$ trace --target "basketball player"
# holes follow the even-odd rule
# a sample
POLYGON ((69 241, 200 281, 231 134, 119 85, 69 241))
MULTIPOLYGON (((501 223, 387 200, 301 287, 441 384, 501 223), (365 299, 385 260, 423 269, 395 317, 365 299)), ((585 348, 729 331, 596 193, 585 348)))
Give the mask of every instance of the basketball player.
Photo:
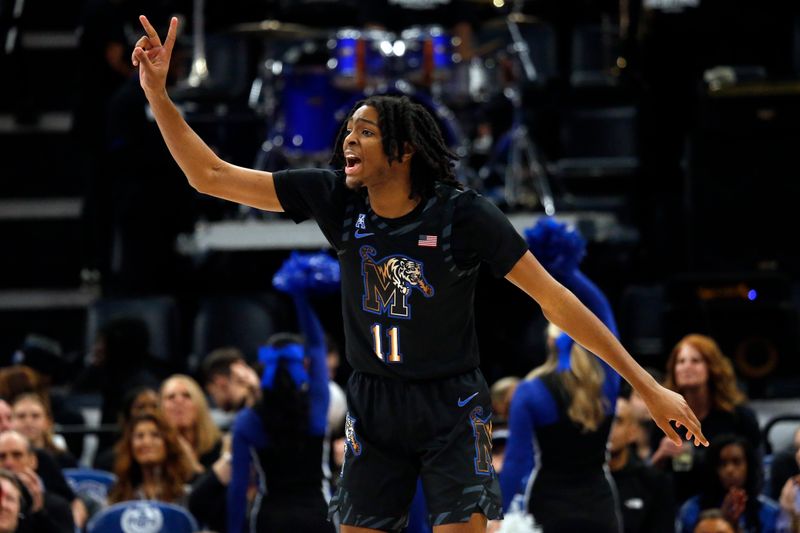
POLYGON ((461 190, 452 173, 453 154, 447 149, 435 122, 427 110, 403 97, 372 97, 352 109, 338 137, 332 162, 337 171, 314 169, 270 173, 238 167, 221 160, 186 124, 166 93, 165 81, 178 24, 173 17, 164 44, 145 16, 140 18, 147 34, 138 40, 131 59, 139 69, 140 82, 168 148, 194 188, 204 193, 268 211, 288 213, 296 222, 313 217, 340 259, 347 358, 355 371, 348 386, 347 449, 340 485, 329 510, 339 514, 343 533, 398 530, 403 527, 418 477, 422 480, 431 520, 435 533, 484 532, 486 520, 502 517, 498 483, 491 465, 491 404, 488 388, 480 373, 472 305, 479 263, 483 261, 536 300, 549 320, 616 369, 641 394, 657 424, 677 443, 681 440, 669 422, 685 426, 696 445, 707 445, 698 421, 681 396, 660 386, 639 366, 598 319, 543 269, 501 211, 473 192, 461 190))

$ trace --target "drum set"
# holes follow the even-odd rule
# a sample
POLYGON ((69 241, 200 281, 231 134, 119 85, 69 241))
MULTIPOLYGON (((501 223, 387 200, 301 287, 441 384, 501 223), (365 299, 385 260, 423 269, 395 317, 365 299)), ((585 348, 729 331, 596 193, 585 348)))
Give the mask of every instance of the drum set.
POLYGON ((466 155, 466 142, 455 115, 439 96, 445 91, 445 84, 451 79, 458 60, 449 34, 439 26, 413 27, 399 34, 377 29, 342 28, 321 35, 321 30, 269 21, 240 25, 235 30, 240 33, 257 34, 271 41, 263 59, 259 77, 255 80, 250 95, 250 105, 264 114, 270 127, 256 164, 259 168, 272 170, 272 164, 281 164, 284 157, 294 164, 324 164, 331 151, 337 132, 346 114, 357 101, 376 94, 404 94, 428 108, 437 119, 448 145, 460 155, 466 155))
MULTIPOLYGON (((465 134, 455 111, 474 114, 474 108, 499 93, 508 98, 516 108, 514 125, 502 144, 502 157, 506 160, 503 199, 511 208, 530 201, 531 196, 549 215, 555 212, 548 182, 522 120, 522 100, 498 67, 498 54, 506 52, 518 56, 519 71, 529 80, 537 75, 517 26, 520 19, 509 16, 506 21, 511 42, 494 41, 476 49, 469 59, 460 56, 458 39, 440 26, 414 26, 397 33, 378 29, 340 28, 329 30, 271 20, 237 25, 230 30, 233 34, 257 39, 263 44, 257 77, 250 88, 248 103, 267 122, 266 136, 256 157, 255 167, 264 170, 275 170, 288 166, 325 166, 341 123, 356 102, 372 95, 403 94, 427 108, 439 123, 446 143, 464 161, 469 158, 473 143, 465 134), (532 195, 521 194, 523 188, 533 191, 532 195)), ((208 74, 202 46, 195 46, 189 85, 202 85, 208 74)), ((480 189, 481 174, 465 163, 456 168, 457 177, 469 186, 480 189)), ((202 28, 196 24, 194 40, 202 40, 202 28)))

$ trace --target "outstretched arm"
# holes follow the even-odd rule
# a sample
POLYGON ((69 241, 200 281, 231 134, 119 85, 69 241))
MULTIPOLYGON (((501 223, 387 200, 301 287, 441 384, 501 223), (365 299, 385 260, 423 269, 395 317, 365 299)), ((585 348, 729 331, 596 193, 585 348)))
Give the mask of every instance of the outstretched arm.
POLYGON ((193 187, 203 193, 269 211, 282 212, 283 208, 278 200, 271 173, 238 167, 220 159, 188 125, 170 99, 166 90, 166 82, 172 51, 176 40, 178 21, 174 16, 170 22, 169 30, 163 45, 157 33, 146 17, 142 15, 140 21, 146 32, 137 42, 132 55, 132 64, 139 69, 140 82, 150 105, 158 126, 170 152, 193 187))
POLYGON ((703 434, 698 419, 688 406, 683 397, 662 387, 635 361, 603 323, 586 308, 572 293, 550 276, 530 252, 526 252, 505 277, 538 302, 547 319, 564 331, 577 342, 593 353, 598 355, 622 375, 639 393, 645 401, 656 424, 679 446, 681 439, 668 422, 673 421, 688 428, 687 439, 694 438, 695 444, 708 444, 703 434))
MULTIPOLYGON (((588 278, 579 270, 575 269, 568 272, 556 275, 556 279, 574 294, 576 298, 592 312, 609 330, 615 337, 619 336, 618 330, 611 306, 602 291, 588 278)), ((610 404, 609 407, 613 413, 620 386, 620 376, 608 363, 601 359, 605 374, 603 391, 610 404)))

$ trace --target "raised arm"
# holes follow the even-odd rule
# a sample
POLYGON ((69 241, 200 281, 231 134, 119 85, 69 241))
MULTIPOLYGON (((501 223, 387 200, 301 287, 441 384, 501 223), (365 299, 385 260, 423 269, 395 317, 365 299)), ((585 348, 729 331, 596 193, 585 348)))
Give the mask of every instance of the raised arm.
POLYGON ((323 328, 304 291, 298 291, 292 294, 298 318, 300 328, 306 340, 305 350, 309 363, 308 373, 310 381, 309 386, 309 398, 310 402, 309 417, 309 431, 315 435, 321 435, 325 433, 327 422, 327 413, 330 400, 330 393, 328 385, 329 377, 327 365, 327 349, 323 328))
POLYGON ((645 401, 655 422, 673 442, 680 446, 680 438, 668 422, 673 421, 688 428, 687 439, 694 438, 695 444, 708 444, 702 433, 699 421, 682 396, 662 387, 635 361, 603 323, 586 308, 572 293, 550 276, 530 252, 526 252, 505 277, 534 299, 541 307, 546 318, 591 352, 598 355, 622 375, 640 394, 645 401))
POLYGON ((251 448, 261 449, 268 444, 262 421, 256 412, 250 408, 246 408, 237 415, 232 432, 232 463, 231 480, 227 488, 227 531, 234 532, 241 532, 247 520, 247 493, 250 477, 251 455, 251 448))
POLYGON ((164 140, 170 152, 193 187, 203 193, 260 209, 277 212, 284 211, 277 197, 271 173, 235 166, 220 159, 196 133, 190 128, 168 96, 166 88, 166 82, 171 56, 176 39, 178 22, 174 16, 170 22, 168 33, 163 45, 155 30, 146 17, 142 14, 140 21, 146 32, 137 42, 132 55, 132 64, 139 69, 140 85, 144 91, 164 140))

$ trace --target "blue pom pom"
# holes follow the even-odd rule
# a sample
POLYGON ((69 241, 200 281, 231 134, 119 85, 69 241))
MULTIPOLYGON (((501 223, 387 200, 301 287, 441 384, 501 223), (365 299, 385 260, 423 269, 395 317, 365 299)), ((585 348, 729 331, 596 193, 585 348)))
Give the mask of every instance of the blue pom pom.
POLYGON ((290 294, 309 291, 316 292, 330 292, 338 288, 340 280, 339 262, 324 253, 301 253, 294 250, 273 277, 273 286, 279 290, 290 294))
POLYGON ((554 275, 568 273, 578 268, 586 252, 586 242, 576 229, 551 217, 544 217, 539 219, 534 226, 525 230, 524 234, 529 247, 535 256, 540 261, 547 271, 554 275))

